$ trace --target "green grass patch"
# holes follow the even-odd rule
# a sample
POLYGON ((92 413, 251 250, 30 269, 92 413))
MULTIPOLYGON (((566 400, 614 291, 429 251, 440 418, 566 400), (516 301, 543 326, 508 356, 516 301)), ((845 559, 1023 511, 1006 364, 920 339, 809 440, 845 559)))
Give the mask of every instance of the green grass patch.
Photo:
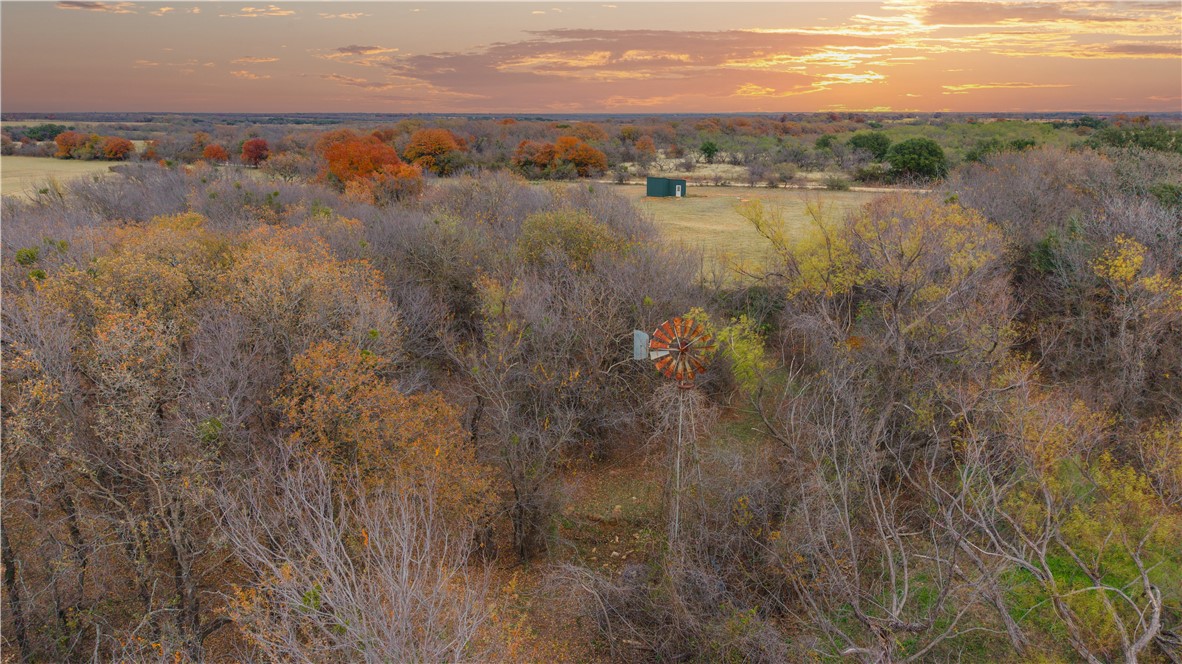
POLYGON ((749 267, 764 265, 770 245, 736 210, 738 203, 760 198, 766 206, 783 208, 789 228, 803 231, 810 222, 804 208, 809 201, 818 201, 831 206, 838 215, 856 209, 882 194, 876 192, 698 186, 689 186, 689 196, 681 198, 648 198, 643 185, 620 185, 612 189, 633 201, 639 209, 650 215, 666 240, 702 251, 708 266, 744 265, 749 267))

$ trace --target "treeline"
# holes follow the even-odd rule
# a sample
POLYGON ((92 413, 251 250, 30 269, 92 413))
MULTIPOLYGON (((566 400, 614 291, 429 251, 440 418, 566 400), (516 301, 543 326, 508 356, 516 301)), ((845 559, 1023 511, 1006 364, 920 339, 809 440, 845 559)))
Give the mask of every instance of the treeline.
MULTIPOLYGON (((176 165, 204 162, 259 166, 274 156, 274 173, 290 179, 316 175, 321 138, 343 131, 375 136, 407 161, 423 167, 424 156, 432 159, 425 171, 440 176, 475 170, 511 170, 532 179, 560 180, 609 175, 619 182, 660 172, 703 173, 689 176, 714 185, 779 186, 801 184, 797 172, 829 172, 825 185, 839 190, 856 181, 867 185, 930 181, 963 162, 975 162, 989 154, 1047 145, 1062 147, 1131 147, 1170 152, 1182 151, 1182 133, 1175 124, 1153 121, 1147 116, 1080 117, 1070 121, 1033 122, 1005 119, 989 121, 960 116, 912 118, 831 113, 823 115, 741 116, 684 118, 666 117, 564 121, 503 118, 410 118, 387 124, 355 121, 331 131, 305 124, 213 124, 207 119, 169 118, 139 126, 114 124, 124 135, 144 141, 137 159, 176 165), (730 170, 700 166, 724 163, 730 170)), ((84 148, 101 137, 53 123, 5 129, 3 153, 68 158, 131 158, 132 152, 84 148), (72 137, 66 147, 46 143, 62 134, 72 137)))
POLYGON ((522 631, 499 614, 486 566, 512 560, 546 572, 551 590, 573 599, 599 655, 626 661, 1003 660, 1171 661, 1182 653, 1182 259, 1182 157, 1138 148, 1004 150, 953 170, 930 195, 886 195, 843 219, 814 204, 808 230, 788 229, 780 212, 753 200, 740 209, 774 250, 765 271, 744 280, 705 278, 699 256, 667 241, 625 200, 596 184, 531 184, 506 172, 421 180, 475 146, 470 134, 384 135, 342 130, 315 134, 302 178, 265 180, 237 168, 126 166, 124 179, 68 184, 26 202, 6 200, 3 260, 3 634, 5 649, 26 660, 496 661, 517 654, 522 631), (660 545, 616 574, 568 553, 556 533, 565 513, 564 473, 604 473, 607 461, 643 454, 683 471, 653 532, 660 545), (631 333, 683 314, 707 323, 719 343, 705 378, 693 391, 675 389, 647 364, 631 361, 631 333))

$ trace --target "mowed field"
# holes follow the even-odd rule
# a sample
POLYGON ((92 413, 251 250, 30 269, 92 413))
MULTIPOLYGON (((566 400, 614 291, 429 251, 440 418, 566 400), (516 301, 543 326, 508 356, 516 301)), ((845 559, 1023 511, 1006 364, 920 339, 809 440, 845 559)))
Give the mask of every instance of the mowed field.
POLYGON ((648 198, 644 185, 619 185, 612 188, 632 200, 637 207, 651 215, 669 241, 682 243, 688 247, 701 249, 708 263, 726 266, 738 261, 748 265, 761 263, 765 258, 770 245, 735 208, 738 204, 748 200, 761 199, 765 208, 780 209, 790 229, 805 232, 811 223, 805 206, 811 202, 819 203, 822 209, 838 218, 879 196, 881 192, 814 190, 810 189, 779 189, 740 187, 689 186, 689 196, 681 198, 648 198))
POLYGON ((80 161, 38 157, 4 156, 0 158, 0 194, 5 196, 32 194, 52 177, 61 182, 80 177, 91 176, 101 176, 109 173, 109 167, 116 162, 98 161, 80 161))

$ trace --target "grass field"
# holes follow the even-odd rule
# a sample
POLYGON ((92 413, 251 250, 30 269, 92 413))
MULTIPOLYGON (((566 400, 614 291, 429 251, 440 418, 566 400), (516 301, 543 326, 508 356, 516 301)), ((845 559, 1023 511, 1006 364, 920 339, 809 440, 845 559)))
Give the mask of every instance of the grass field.
POLYGON ((632 200, 637 207, 652 216, 668 240, 702 249, 708 261, 718 265, 726 265, 736 260, 746 263, 757 263, 763 260, 769 245, 736 210, 736 205, 745 200, 761 199, 766 207, 780 207, 789 226, 804 230, 810 222, 804 208, 809 201, 818 201, 839 216, 866 203, 881 194, 877 192, 697 186, 691 187, 689 196, 684 198, 647 198, 644 185, 617 185, 612 189, 632 200))
POLYGON ((0 194, 5 196, 30 194, 34 192, 51 178, 63 181, 90 175, 99 176, 109 173, 109 167, 116 162, 96 161, 78 161, 38 157, 4 156, 0 158, 0 194))

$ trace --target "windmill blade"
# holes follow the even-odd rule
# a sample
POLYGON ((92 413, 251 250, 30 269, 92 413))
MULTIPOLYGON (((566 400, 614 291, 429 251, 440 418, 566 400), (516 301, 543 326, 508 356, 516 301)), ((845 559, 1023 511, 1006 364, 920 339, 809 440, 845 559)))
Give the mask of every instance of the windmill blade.
POLYGON ((654 366, 666 377, 675 379, 685 388, 692 387, 695 376, 706 372, 706 361, 703 355, 715 348, 712 338, 703 324, 690 318, 675 317, 661 323, 650 337, 647 348, 647 357, 654 362, 654 366))
POLYGON ((657 326, 656 330, 652 331, 652 338, 661 340, 665 343, 671 343, 676 335, 673 331, 673 326, 670 326, 668 320, 657 326))
POLYGON ((656 368, 667 377, 672 375, 672 369, 674 362, 674 358, 670 355, 666 355, 655 362, 656 368))

